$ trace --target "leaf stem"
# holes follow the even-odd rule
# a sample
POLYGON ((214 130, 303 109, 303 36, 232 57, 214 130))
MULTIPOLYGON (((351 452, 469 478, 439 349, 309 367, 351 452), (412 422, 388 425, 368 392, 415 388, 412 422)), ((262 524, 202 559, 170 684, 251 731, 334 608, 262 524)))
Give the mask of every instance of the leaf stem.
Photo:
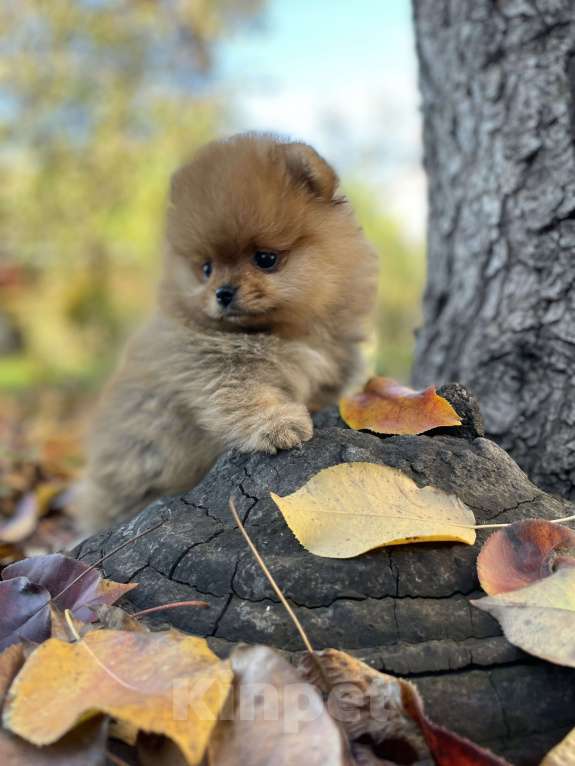
MULTIPOLYGON (((516 522, 511 522, 507 523, 484 524, 471 526, 468 528, 476 529, 503 528, 507 527, 516 522)), ((547 520, 551 523, 557 524, 566 522, 575 521, 575 515, 571 515, 563 518, 547 520)), ((522 521, 534 520, 538 520, 536 519, 525 519, 522 521)))

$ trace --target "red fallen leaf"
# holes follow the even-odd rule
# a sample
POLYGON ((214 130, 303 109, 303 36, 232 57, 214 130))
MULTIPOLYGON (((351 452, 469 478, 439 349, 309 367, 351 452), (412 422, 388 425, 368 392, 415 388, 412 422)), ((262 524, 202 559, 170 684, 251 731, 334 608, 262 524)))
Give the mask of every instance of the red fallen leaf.
POLYGON ((514 523, 492 534, 483 546, 477 561, 477 571, 482 588, 490 595, 512 591, 531 584, 554 573, 558 568, 566 566, 575 566, 575 531, 561 525, 543 520, 530 520, 514 523))
POLYGON ((3 569, 0 585, 0 650, 24 638, 37 642, 45 641, 50 635, 51 630, 50 603, 62 611, 69 609, 78 620, 88 622, 96 619, 95 608, 103 604, 111 605, 125 593, 138 585, 134 583, 122 584, 102 579, 97 570, 91 569, 87 564, 59 554, 50 554, 21 560, 3 569))
POLYGON ((42 641, 50 635, 50 614, 48 608, 50 594, 46 588, 32 583, 25 577, 17 577, 0 583, 0 651, 24 638, 34 641, 42 641))
POLYGON ((426 743, 438 766, 510 766, 507 761, 482 748, 468 740, 433 722, 425 715, 421 698, 415 686, 408 682, 402 680, 401 687, 402 702, 407 713, 418 723, 425 738, 426 743))
POLYGON ((392 379, 384 377, 373 377, 367 383, 362 392, 349 397, 342 398, 339 403, 340 415, 347 425, 356 430, 366 429, 377 433, 390 434, 418 434, 435 428, 461 425, 461 420, 449 402, 436 393, 435 387, 430 387, 422 391, 417 391, 401 385, 392 379))

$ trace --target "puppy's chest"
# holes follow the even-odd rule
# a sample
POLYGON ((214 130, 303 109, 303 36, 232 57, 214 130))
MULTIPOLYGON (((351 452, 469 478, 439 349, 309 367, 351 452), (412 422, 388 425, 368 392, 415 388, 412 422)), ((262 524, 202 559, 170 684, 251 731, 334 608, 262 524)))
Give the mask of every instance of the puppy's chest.
POLYGON ((286 372, 295 391, 297 399, 315 408, 332 403, 347 382, 353 354, 342 347, 336 350, 298 343, 291 350, 289 365, 286 365, 286 372))

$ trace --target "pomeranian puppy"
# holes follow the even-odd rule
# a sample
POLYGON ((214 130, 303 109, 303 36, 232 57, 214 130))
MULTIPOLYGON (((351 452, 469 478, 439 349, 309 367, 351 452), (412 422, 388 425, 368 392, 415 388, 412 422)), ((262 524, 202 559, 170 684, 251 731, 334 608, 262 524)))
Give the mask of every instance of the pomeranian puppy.
POLYGON ((191 489, 203 476, 226 448, 270 453, 295 447, 313 436, 310 412, 333 403, 361 372, 360 345, 369 329, 376 288, 377 256, 362 234, 347 200, 338 193, 338 177, 328 163, 309 146, 265 135, 245 134, 207 144, 172 179, 167 215, 165 259, 156 312, 128 344, 121 366, 106 390, 90 438, 86 476, 80 487, 78 510, 86 533, 134 514, 161 495, 191 489))

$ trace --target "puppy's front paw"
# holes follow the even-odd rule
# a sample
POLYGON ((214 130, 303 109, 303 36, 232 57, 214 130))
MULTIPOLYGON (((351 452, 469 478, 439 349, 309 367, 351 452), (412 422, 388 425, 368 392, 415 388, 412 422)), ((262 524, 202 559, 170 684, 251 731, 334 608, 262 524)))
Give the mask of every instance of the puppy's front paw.
POLYGON ((309 413, 305 405, 295 404, 277 406, 269 411, 262 413, 262 423, 250 440, 250 445, 246 444, 249 450, 268 452, 273 454, 279 449, 291 449, 312 438, 313 434, 313 424, 309 413))
POLYGON ((278 449, 289 449, 311 439, 313 435, 313 424, 309 413, 306 407, 302 405, 290 405, 287 413, 283 414, 276 420, 271 423, 267 436, 271 444, 278 449))

